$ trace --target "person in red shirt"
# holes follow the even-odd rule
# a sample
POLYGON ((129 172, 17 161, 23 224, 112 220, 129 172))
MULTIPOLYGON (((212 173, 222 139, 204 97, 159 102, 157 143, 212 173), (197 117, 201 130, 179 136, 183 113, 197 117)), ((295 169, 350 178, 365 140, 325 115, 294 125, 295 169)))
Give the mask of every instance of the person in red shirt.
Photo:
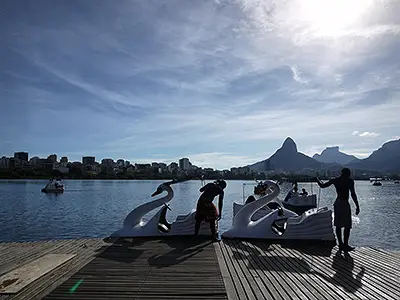
POLYGON ((218 240, 216 229, 216 221, 219 221, 221 218, 223 203, 224 194, 224 190, 227 185, 225 181, 219 179, 200 188, 201 194, 197 203, 196 215, 195 217, 196 221, 195 228, 195 235, 198 235, 201 223, 203 220, 209 222, 212 236, 214 240, 218 240), (216 196, 219 196, 218 211, 213 201, 216 196))

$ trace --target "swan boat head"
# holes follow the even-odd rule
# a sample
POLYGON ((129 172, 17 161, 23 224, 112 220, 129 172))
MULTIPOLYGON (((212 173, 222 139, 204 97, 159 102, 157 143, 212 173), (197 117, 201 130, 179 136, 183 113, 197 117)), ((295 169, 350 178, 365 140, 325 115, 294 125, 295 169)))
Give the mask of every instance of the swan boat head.
POLYGON ((170 226, 165 222, 161 222, 166 224, 167 228, 161 227, 160 221, 165 219, 166 209, 170 209, 168 203, 174 198, 174 193, 171 185, 174 184, 189 180, 190 179, 182 179, 178 180, 174 180, 162 183, 157 187, 156 191, 151 194, 151 198, 157 196, 167 191, 167 195, 142 204, 132 210, 126 217, 123 222, 123 227, 112 234, 111 237, 124 237, 147 236, 156 236, 160 234, 160 232, 169 232, 170 226), (158 207, 164 206, 148 221, 144 220, 144 216, 155 209, 160 208, 158 207))

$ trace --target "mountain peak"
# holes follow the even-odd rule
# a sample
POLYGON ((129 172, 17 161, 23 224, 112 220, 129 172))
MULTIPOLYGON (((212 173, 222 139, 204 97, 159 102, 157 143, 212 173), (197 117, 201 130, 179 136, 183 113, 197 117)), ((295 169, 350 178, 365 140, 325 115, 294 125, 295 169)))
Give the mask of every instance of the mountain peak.
POLYGON ((281 148, 281 149, 285 149, 287 151, 294 152, 298 152, 297 150, 297 146, 293 139, 291 137, 287 137, 284 142, 281 148))
POLYGON ((324 152, 328 151, 331 152, 339 152, 339 146, 330 146, 332 147, 327 147, 327 148, 322 151, 324 152))
POLYGON ((344 153, 339 151, 339 146, 332 146, 324 149, 321 153, 322 154, 316 154, 312 157, 320 162, 329 163, 336 163, 344 165, 349 163, 353 161, 357 161, 358 160, 355 156, 344 153))

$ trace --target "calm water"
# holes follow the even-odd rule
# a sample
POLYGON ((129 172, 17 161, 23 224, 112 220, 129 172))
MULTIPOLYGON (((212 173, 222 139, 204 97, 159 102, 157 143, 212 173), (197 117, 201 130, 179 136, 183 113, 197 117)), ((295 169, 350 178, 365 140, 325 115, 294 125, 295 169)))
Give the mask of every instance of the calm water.
MULTIPOLYGON (((134 207, 151 199, 149 195, 154 192, 161 181, 106 181, 68 180, 64 181, 66 192, 58 196, 41 193, 41 189, 46 184, 47 180, 0 180, 0 241, 22 241, 58 238, 105 237, 121 227, 124 218, 134 207)), ((383 182, 383 186, 373 186, 369 182, 359 181, 355 185, 359 197, 361 212, 358 217, 353 216, 353 227, 351 239, 351 243, 357 246, 371 246, 385 249, 400 250, 400 186, 389 182, 383 182)), ((199 195, 200 181, 190 181, 174 185, 175 197, 171 202, 172 211, 168 215, 169 221, 173 221, 178 214, 185 214, 194 209, 199 195)), ((242 202, 242 193, 243 181, 228 181, 223 212, 223 218, 219 224, 222 231, 230 227, 232 220, 232 205, 234 201, 242 202)), ((321 191, 321 204, 331 207, 335 197, 335 192, 332 186, 321 191)), ((311 184, 303 184, 299 184, 299 188, 305 187, 310 192, 311 184)), ((281 186, 284 195, 290 186, 281 186)), ((318 195, 319 189, 314 183, 313 190, 318 195)), ((248 195, 251 191, 253 186, 245 188, 248 195)))

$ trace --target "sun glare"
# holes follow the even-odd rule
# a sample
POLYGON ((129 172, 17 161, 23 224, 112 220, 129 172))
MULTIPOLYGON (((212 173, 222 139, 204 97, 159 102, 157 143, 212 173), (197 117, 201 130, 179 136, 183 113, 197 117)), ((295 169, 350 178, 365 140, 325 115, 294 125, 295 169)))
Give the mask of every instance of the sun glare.
POLYGON ((301 17, 311 29, 319 35, 328 36, 334 36, 341 35, 343 31, 356 25, 359 25, 362 18, 365 14, 372 7, 374 0, 302 0, 300 3, 300 11, 301 17))

